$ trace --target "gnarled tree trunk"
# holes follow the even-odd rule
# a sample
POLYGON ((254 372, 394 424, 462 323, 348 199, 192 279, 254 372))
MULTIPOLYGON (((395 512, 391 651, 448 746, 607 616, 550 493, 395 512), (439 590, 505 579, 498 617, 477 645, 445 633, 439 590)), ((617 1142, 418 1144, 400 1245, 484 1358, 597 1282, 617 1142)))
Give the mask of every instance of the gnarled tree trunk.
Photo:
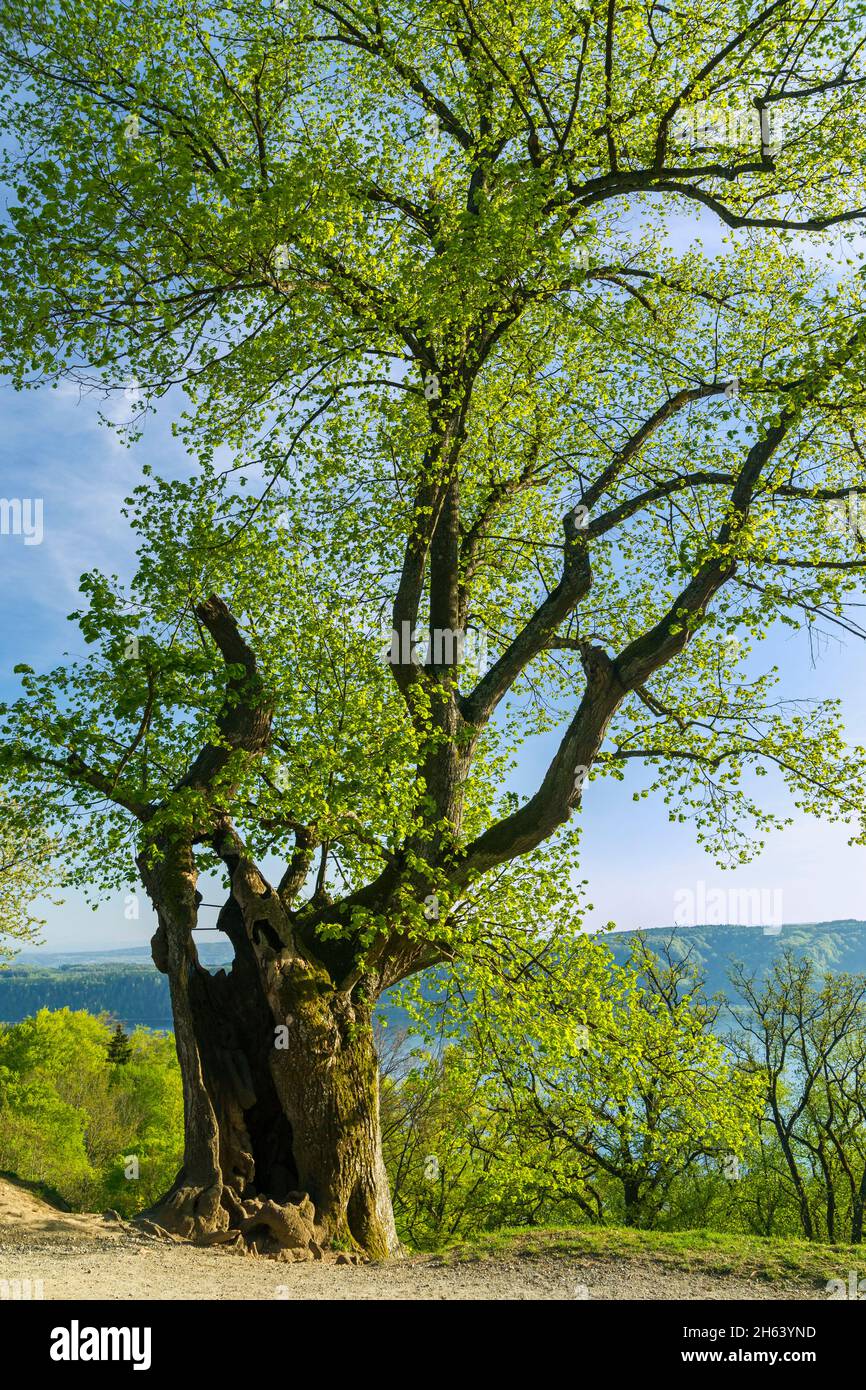
POLYGON ((204 1243, 236 1241, 257 1252, 304 1259, 319 1255, 323 1245, 334 1244, 383 1259, 399 1250, 381 1147, 379 1120, 379 1079, 371 1016, 375 998, 357 999, 357 990, 336 987, 325 968, 278 937, 282 910, 275 894, 260 882, 259 905, 250 901, 249 887, 230 898, 219 920, 235 950, 231 969, 212 975, 200 965, 193 938, 198 901, 192 853, 173 854, 153 869, 141 861, 142 877, 158 912, 159 926, 152 943, 155 962, 169 980, 185 1107, 184 1164, 171 1191, 143 1216, 173 1233, 204 1243))

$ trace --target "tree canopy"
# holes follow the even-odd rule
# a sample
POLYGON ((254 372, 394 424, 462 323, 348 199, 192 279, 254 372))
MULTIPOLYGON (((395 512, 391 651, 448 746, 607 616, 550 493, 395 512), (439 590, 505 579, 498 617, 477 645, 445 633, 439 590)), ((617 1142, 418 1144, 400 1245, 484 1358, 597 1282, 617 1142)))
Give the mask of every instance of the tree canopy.
POLYGON ((260 960, 286 952, 337 992, 370 995, 417 969, 467 953, 494 962, 490 941, 529 941, 555 903, 575 918, 576 808, 591 804, 591 779, 643 766, 646 781, 725 863, 749 857, 779 817, 751 774, 776 770, 802 809, 848 821, 862 843, 864 750, 847 747, 836 703, 803 704, 746 659, 774 626, 857 628, 851 612, 866 561, 854 515, 866 490, 863 375, 864 7, 837 3, 615 4, 311 4, 102 3, 87 9, 10 1, 0 25, 9 215, 1 230, 3 363, 21 388, 65 378, 137 400, 125 431, 143 438, 147 412, 162 402, 197 467, 190 482, 145 478, 132 504, 143 547, 131 588, 88 574, 78 620, 94 656, 44 676, 23 670, 24 695, 4 716, 4 761, 12 776, 50 779, 57 814, 94 812, 77 876, 118 880, 136 853, 178 963, 194 911, 197 870, 220 861, 260 960), (549 749, 527 798, 507 786, 521 744, 549 749), (728 241, 704 251, 697 229, 723 228, 728 241))
MULTIPOLYGON (((854 238, 864 198, 853 125, 864 100, 856 13, 830 5, 820 24, 796 5, 653 8, 533 6, 511 11, 448 4, 414 7, 100 6, 89 12, 10 5, 3 26, 4 81, 19 88, 7 111, 7 181, 16 193, 0 248, 11 291, 4 306, 7 364, 22 384, 63 373, 113 389, 134 379, 148 403, 181 381, 193 403, 177 426, 201 465, 197 486, 155 486, 141 498, 150 550, 135 601, 165 625, 185 615, 167 654, 143 628, 137 667, 120 658, 139 631, 107 580, 88 579, 87 635, 109 644, 106 716, 66 739, 88 793, 107 789, 127 811, 163 801, 198 753, 205 727, 184 705, 216 717, 212 656, 195 603, 221 593, 239 623, 256 624, 255 656, 279 696, 274 751, 282 744, 299 847, 332 839, 343 808, 359 832, 340 848, 349 883, 363 881, 421 830, 435 857, 447 822, 460 884, 545 840, 581 798, 585 773, 647 760, 678 806, 725 855, 748 853, 742 818, 773 819, 737 781, 746 763, 775 762, 807 808, 848 814, 860 807, 860 761, 845 754, 832 709, 799 709, 779 696, 774 675, 745 680, 737 658, 775 622, 842 621, 862 565, 855 531, 830 524, 827 504, 861 495, 862 273, 828 274, 820 228, 854 238), (492 801, 493 771, 472 781, 473 809, 458 808, 471 752, 490 749, 497 773, 518 740, 559 725, 561 746, 525 806, 492 801), (738 233, 722 256, 675 248, 665 230, 687 211, 709 211, 738 233), (488 670, 435 647, 441 633, 476 633, 488 670), (403 637, 432 630, 427 664, 403 637), (383 664, 381 621, 401 639, 383 664), (692 110, 717 117, 695 138, 692 110)), ((65 681, 96 690, 91 669, 65 681)), ((72 688, 53 698, 69 719, 72 688)))

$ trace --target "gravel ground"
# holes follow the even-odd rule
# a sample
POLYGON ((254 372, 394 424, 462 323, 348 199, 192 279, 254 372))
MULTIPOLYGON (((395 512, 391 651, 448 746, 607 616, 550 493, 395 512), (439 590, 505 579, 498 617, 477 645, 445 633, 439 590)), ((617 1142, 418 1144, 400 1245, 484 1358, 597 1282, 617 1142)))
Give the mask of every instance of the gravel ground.
POLYGON ((189 1300, 252 1299, 366 1300, 572 1300, 819 1299, 826 1296, 820 1288, 774 1284, 704 1272, 690 1273, 665 1267, 653 1261, 630 1258, 583 1259, 542 1254, 517 1257, 495 1256, 446 1264, 434 1256, 416 1256, 384 1265, 340 1266, 330 1263, 285 1264, 213 1250, 204 1250, 124 1235, 102 1238, 52 1236, 9 1239, 9 1231, 0 1234, 0 1280, 42 1280, 45 1299, 189 1300))
POLYGON ((196 1248, 148 1234, 98 1215, 63 1213, 20 1186, 0 1179, 0 1300, 22 1295, 12 1282, 31 1280, 31 1294, 54 1300, 212 1300, 231 1299, 384 1300, 566 1300, 826 1299, 824 1287, 771 1283, 758 1278, 718 1274, 700 1268, 689 1273, 645 1256, 576 1256, 539 1251, 446 1262, 436 1255, 418 1255, 380 1265, 341 1265, 330 1256, 320 1262, 290 1264, 221 1250, 196 1248))

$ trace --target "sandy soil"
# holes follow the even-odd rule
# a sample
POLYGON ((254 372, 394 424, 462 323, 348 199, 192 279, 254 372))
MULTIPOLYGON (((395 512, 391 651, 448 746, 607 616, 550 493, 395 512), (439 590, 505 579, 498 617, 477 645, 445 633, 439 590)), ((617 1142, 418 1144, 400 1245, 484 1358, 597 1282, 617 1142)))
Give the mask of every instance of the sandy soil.
POLYGON ((583 1258, 543 1253, 447 1263, 437 1256, 421 1255, 383 1265, 350 1266, 316 1262, 289 1265, 214 1249, 197 1249, 142 1234, 99 1216, 61 1213, 28 1192, 0 1179, 0 1298, 15 1294, 14 1281, 40 1281, 43 1298, 64 1300, 231 1299, 386 1300, 518 1300, 825 1299, 823 1289, 793 1285, 781 1287, 758 1280, 673 1270, 645 1258, 583 1258))

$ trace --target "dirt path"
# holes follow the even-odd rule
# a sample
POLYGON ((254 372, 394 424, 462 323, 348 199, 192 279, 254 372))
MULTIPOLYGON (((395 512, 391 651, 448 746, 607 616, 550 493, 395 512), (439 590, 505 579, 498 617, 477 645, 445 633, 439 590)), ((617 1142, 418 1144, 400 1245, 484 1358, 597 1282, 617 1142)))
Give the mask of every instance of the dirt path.
POLYGON ((458 1299, 519 1300, 816 1299, 826 1296, 820 1289, 767 1283, 726 1276, 670 1270, 653 1261, 609 1258, 585 1260, 543 1254, 445 1263, 435 1256, 417 1256, 387 1265, 345 1266, 314 1263, 289 1265, 212 1250, 201 1250, 124 1236, 93 1239, 56 1234, 11 1240, 0 1232, 0 1291, 11 1280, 42 1280, 43 1298, 81 1300, 213 1299, 402 1300, 458 1299))
POLYGON ((420 1255, 383 1265, 357 1266, 315 1262, 291 1265, 222 1251, 197 1249, 137 1233, 99 1216, 61 1213, 34 1195, 0 1180, 0 1299, 22 1295, 15 1281, 30 1281, 31 1295, 63 1300, 238 1299, 375 1300, 529 1300, 826 1299, 823 1287, 722 1275, 703 1270, 692 1272, 674 1269, 650 1258, 532 1253, 447 1262, 438 1256, 420 1255))

